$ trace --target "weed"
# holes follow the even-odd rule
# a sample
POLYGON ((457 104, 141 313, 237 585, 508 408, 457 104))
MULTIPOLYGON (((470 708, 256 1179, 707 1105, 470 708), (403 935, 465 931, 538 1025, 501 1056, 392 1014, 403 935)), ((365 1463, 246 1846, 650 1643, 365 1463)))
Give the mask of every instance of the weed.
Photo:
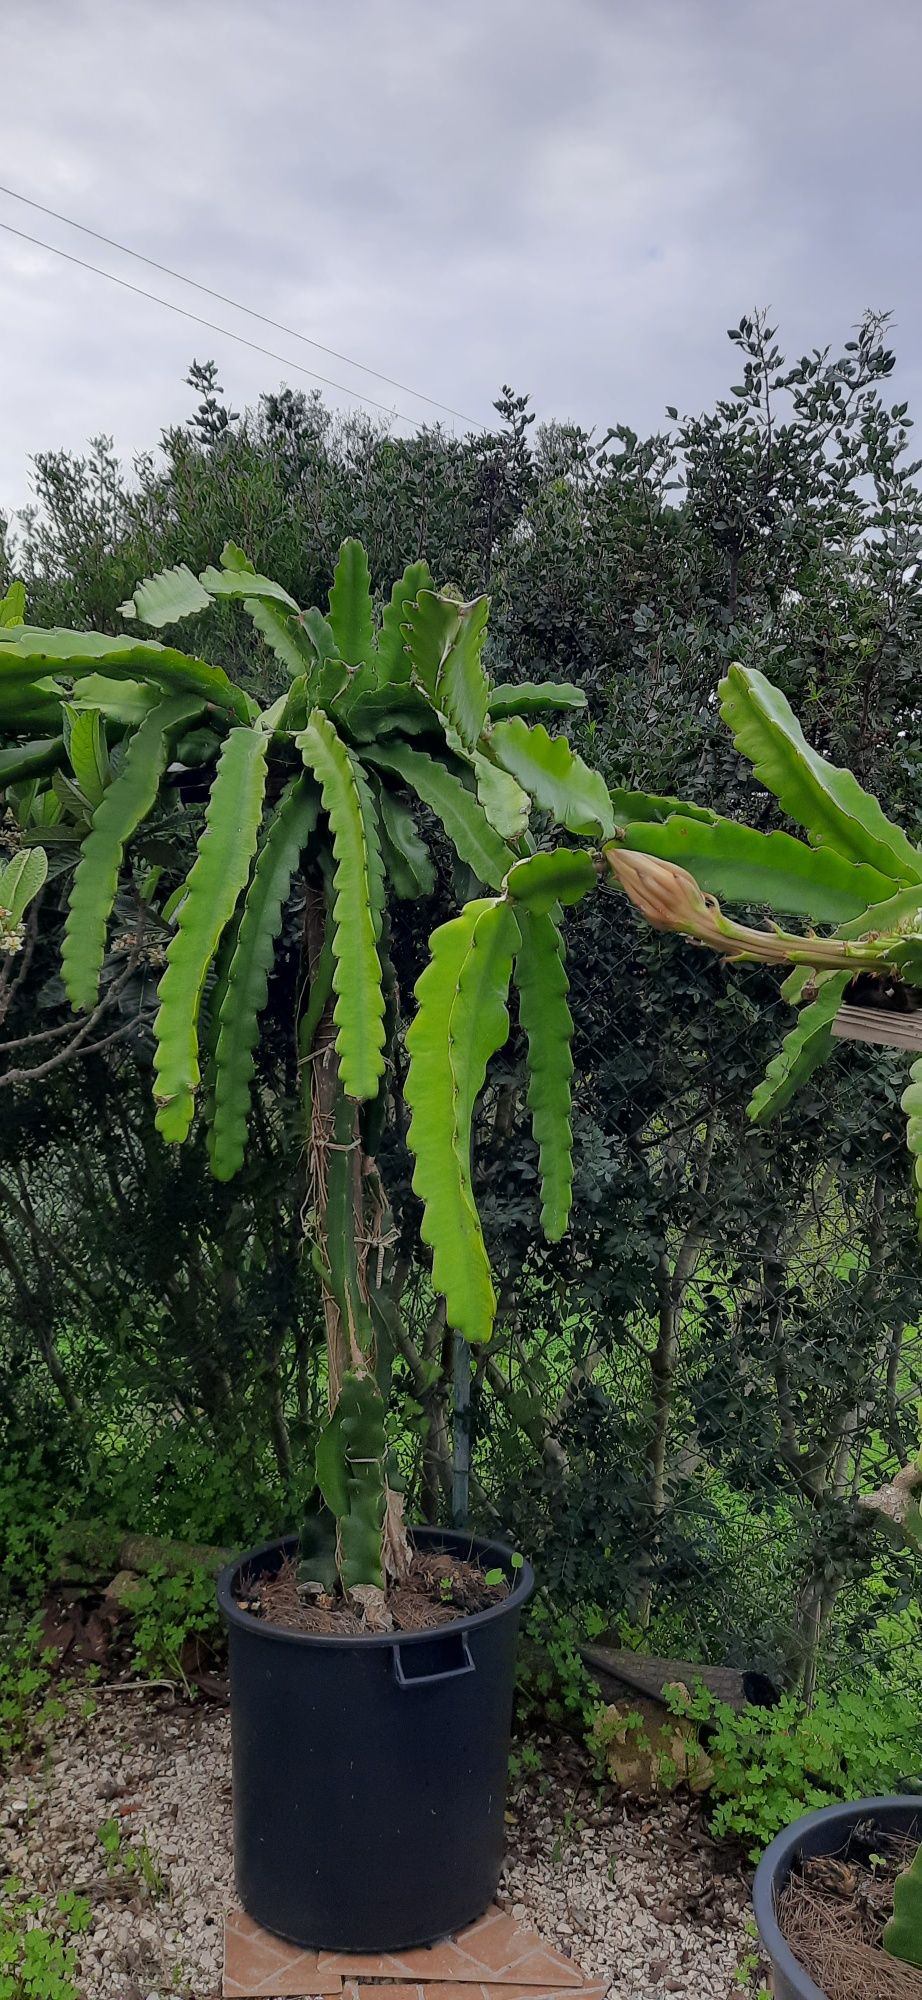
POLYGON ((51 1664, 55 1656, 52 1650, 39 1651, 41 1625, 35 1618, 0 1644, 0 1765, 6 1762, 36 1733, 41 1734, 48 1725, 61 1718, 64 1712, 63 1704, 49 1692, 51 1684, 51 1664))
POLYGON ((748 2000, 771 2000, 771 1994, 761 1981, 763 1965, 761 1953, 758 1947, 758 1933, 754 1922, 749 1918, 745 1927, 756 1948, 744 1954, 733 1972, 734 1988, 748 1996, 748 2000))
POLYGON ((183 1663, 184 1652, 190 1640, 199 1639, 209 1645, 219 1638, 221 1629, 216 1606, 214 1579, 210 1571, 199 1568, 175 1574, 156 1569, 140 1581, 131 1598, 131 1609, 135 1617, 133 1664, 139 1674, 147 1678, 167 1678, 180 1681, 188 1695, 193 1693, 183 1663))
POLYGON ((668 1695, 671 1710, 707 1726, 707 1750, 714 1764, 711 1823, 714 1833, 736 1835, 754 1860, 777 1832, 808 1810, 842 1800, 897 1790, 908 1769, 922 1760, 922 1725, 912 1702, 879 1688, 872 1700, 856 1693, 817 1694, 809 1713, 793 1694, 785 1696, 773 1710, 747 1706, 737 1714, 699 1685, 691 1698, 675 1689, 668 1695))
POLYGON ((583 1663, 579 1650, 585 1628, 575 1617, 552 1608, 542 1597, 533 1604, 528 1615, 519 1671, 519 1686, 527 1714, 530 1709, 551 1722, 565 1723, 583 1736, 592 1749, 592 1730, 602 1705, 598 1689, 583 1663))
POLYGON ((167 1888, 166 1879, 156 1861, 145 1834, 136 1846, 125 1843, 123 1829, 117 1818, 109 1818, 98 1830, 97 1837, 105 1855, 107 1875, 112 1879, 136 1880, 149 1901, 158 1901, 165 1895, 167 1888))
POLYGON ((51 1903, 38 1894, 26 1894, 20 1881, 12 1877, 0 1887, 0 2000, 81 2000, 74 1976, 77 1968, 77 1951, 71 1940, 89 1928, 93 1912, 87 1899, 71 1891, 63 1892, 51 1903))

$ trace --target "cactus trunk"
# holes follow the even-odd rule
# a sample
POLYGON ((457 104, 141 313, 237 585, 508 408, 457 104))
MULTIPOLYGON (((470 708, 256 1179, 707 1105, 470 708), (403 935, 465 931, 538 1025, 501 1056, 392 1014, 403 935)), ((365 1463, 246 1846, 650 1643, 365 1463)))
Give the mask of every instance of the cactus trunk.
POLYGON ((911 1864, 897 1879, 894 1894, 894 1912, 884 1931, 884 1946, 891 1956, 913 1966, 922 1968, 922 1846, 919 1846, 911 1864))
MULTIPOLYGON (((377 1379, 374 1331, 369 1305, 367 1266, 375 1235, 374 1217, 368 1213, 367 1183, 357 1104, 344 1094, 336 1051, 332 991, 311 1020, 305 1013, 306 1044, 301 1050, 303 1094, 308 1116, 309 1195, 304 1215, 321 1281, 327 1351, 329 1418, 317 1448, 317 1482, 337 1521, 337 1564, 343 1588, 360 1606, 370 1627, 385 1627, 388 1621, 383 1596, 388 1575, 405 1570, 405 1543, 397 1498, 387 1490, 385 1410, 377 1379)), ((319 994, 323 980, 327 909, 323 890, 309 884, 305 912, 305 993, 319 994)))

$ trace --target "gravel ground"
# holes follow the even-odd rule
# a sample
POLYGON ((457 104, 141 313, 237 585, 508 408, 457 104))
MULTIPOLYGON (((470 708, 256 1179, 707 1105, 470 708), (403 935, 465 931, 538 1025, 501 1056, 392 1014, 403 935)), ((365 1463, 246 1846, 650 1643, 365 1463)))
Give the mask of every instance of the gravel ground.
MULTIPOLYGON (((75 1700, 39 1763, 7 1773, 0 1783, 0 1875, 15 1873, 30 1891, 84 1890, 94 1907, 93 1926, 81 1940, 81 1993, 92 2000, 219 2000, 223 1914, 232 1901, 229 1726, 224 1709, 173 1705, 170 1696, 101 1685, 96 1713, 85 1721, 75 1700), (152 1898, 118 1860, 108 1874, 98 1829, 115 1816, 122 1829, 122 1853, 146 1846, 165 1886, 152 1898)), ((598 1809, 574 1758, 551 1760, 550 1780, 516 1802, 508 1825, 510 1854, 501 1899, 582 1965, 587 1974, 610 1980, 610 2000, 657 2000, 674 1993, 692 2000, 730 2000, 734 1968, 746 1950, 746 1889, 738 1875, 724 1872, 695 1812, 675 1803, 642 1814, 616 1806, 598 1809)))
POLYGON ((699 1811, 686 1803, 670 1801, 646 1808, 594 1804, 592 1793, 570 1759, 551 1759, 550 1783, 516 1807, 501 1898, 548 1941, 573 1957, 590 1977, 609 1980, 609 2000, 661 2000, 661 1996, 680 1995, 689 2000, 743 2000, 733 1974, 751 1950, 749 1888, 738 1869, 706 1836, 699 1811))

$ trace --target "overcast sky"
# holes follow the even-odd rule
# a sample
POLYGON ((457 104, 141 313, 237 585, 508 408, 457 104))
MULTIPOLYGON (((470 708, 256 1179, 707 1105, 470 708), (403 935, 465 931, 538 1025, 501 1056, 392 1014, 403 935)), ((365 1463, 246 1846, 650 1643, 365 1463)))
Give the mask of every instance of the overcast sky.
MULTIPOLYGON (((2 0, 4 99, 0 143, 1 181, 483 422, 503 380, 533 394, 539 414, 652 427, 668 402, 698 410, 734 377, 724 329, 754 304, 770 304, 791 351, 843 338, 866 305, 894 309, 901 392, 922 407, 920 228, 922 8, 913 0, 606 0, 2 0)), ((28 495, 30 453, 109 432, 127 457, 192 408, 183 379, 192 356, 217 358, 226 392, 238 408, 284 380, 308 388, 306 377, 0 231, 1 506, 20 506, 28 495)), ((428 406, 322 356, 1 195, 0 218, 421 420, 428 406)))

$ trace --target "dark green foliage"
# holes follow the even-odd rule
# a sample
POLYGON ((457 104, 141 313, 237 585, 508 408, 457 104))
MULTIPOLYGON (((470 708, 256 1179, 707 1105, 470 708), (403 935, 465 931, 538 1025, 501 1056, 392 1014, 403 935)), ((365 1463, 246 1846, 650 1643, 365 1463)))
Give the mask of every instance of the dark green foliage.
POLYGON ((899 1790, 901 1781, 922 1762, 922 1731, 916 1706, 907 1697, 889 1694, 884 1684, 834 1697, 819 1693, 809 1712, 791 1695, 772 1708, 747 1706, 738 1714, 699 1688, 691 1699, 675 1690, 669 1704, 673 1712, 706 1724, 708 1752, 714 1764, 711 1822, 714 1833, 737 1836, 754 1860, 780 1830, 811 1809, 841 1801, 882 1795, 899 1790))
MULTIPOLYGON (((477 1119, 474 1183, 502 1300, 498 1341, 475 1366, 472 1397, 475 1509, 537 1555, 555 1594, 630 1620, 647 1610, 659 1649, 764 1663, 796 1680, 882 1656, 877 1624, 902 1593, 906 1570, 872 1546, 851 1497, 908 1451, 918 1390, 917 1265, 903 1164, 899 1058, 841 1050, 764 1136, 747 1124, 746 1102, 794 1017, 766 972, 727 973, 690 947, 646 934, 612 898, 567 913, 576 1198, 567 1236, 538 1246, 539 1174, 516 1028, 477 1119), (665 1284, 677 1297, 679 1347, 668 1393, 665 1505, 651 1507, 652 1370, 665 1284)), ((732 658, 760 668, 789 698, 811 742, 877 794, 915 841, 921 835, 919 682, 922 588, 912 558, 922 527, 905 410, 887 404, 887 329, 868 320, 851 346, 786 364, 766 326, 748 318, 733 332, 735 393, 649 440, 616 428, 600 443, 571 425, 528 426, 528 410, 508 395, 492 436, 456 440, 433 429, 401 440, 286 390, 243 419, 224 418, 215 383, 201 383, 205 424, 173 431, 131 489, 104 446, 86 463, 48 454, 37 465, 39 507, 20 548, 32 619, 118 629, 117 608, 140 577, 182 562, 197 576, 226 540, 245 540, 252 563, 302 604, 326 604, 341 541, 363 540, 377 604, 419 556, 467 602, 488 585, 493 596, 487 666, 536 720, 524 683, 572 682, 588 702, 565 719, 574 744, 617 792, 613 811, 636 814, 639 787, 789 833, 734 751, 714 705, 715 686, 732 658)), ((8 1093, 0 1183, 16 1203, 61 1180, 61 1215, 41 1265, 8 1204, 0 1218, 21 1273, 3 1264, 0 1378, 80 1483, 86 1461, 27 1297, 55 1271, 54 1352, 95 1436, 111 1436, 113 1406, 137 1450, 140 1402, 152 1420, 139 1522, 225 1538, 285 1518, 279 1409, 294 1449, 313 1448, 325 1413, 304 1389, 304 1346, 317 1338, 317 1304, 298 1259, 297 1080, 288 1054, 296 909, 268 999, 256 1069, 266 1126, 242 1188, 193 1190, 197 1162, 156 1164, 131 1038, 118 1056, 129 1138, 112 1128, 103 1168, 94 1112, 88 1174, 77 1166, 78 1119, 65 1082, 42 1112, 25 1090, 8 1093), (157 1266, 156 1244, 179 1219, 178 1296, 157 1266), (63 1253, 70 1251, 85 1287, 105 1272, 99 1309, 82 1299, 63 1253), (225 1313, 229 1268, 241 1289, 225 1313)), ((427 1512, 444 1509, 448 1347, 432 1296, 399 1094, 380 1143, 409 1341, 393 1355, 401 1464, 427 1512)), ((430 932, 473 886, 452 871, 441 823, 466 826, 466 860, 490 889, 508 866, 500 836, 486 834, 472 774, 459 766, 450 802, 418 790, 436 886, 416 852, 389 943, 399 990, 408 996, 430 932)), ((264 701, 290 687, 292 670, 231 600, 163 636, 236 674, 264 701)), ((381 783, 407 792, 366 694, 351 712, 356 738, 374 743, 381 783)), ((203 795, 189 771, 176 790, 198 833, 203 795)), ((128 1481, 110 1465, 98 1472, 124 1506, 128 1481)), ((61 1020, 48 959, 43 1020, 61 1020)), ((428 756, 423 733, 399 757, 428 756)))

